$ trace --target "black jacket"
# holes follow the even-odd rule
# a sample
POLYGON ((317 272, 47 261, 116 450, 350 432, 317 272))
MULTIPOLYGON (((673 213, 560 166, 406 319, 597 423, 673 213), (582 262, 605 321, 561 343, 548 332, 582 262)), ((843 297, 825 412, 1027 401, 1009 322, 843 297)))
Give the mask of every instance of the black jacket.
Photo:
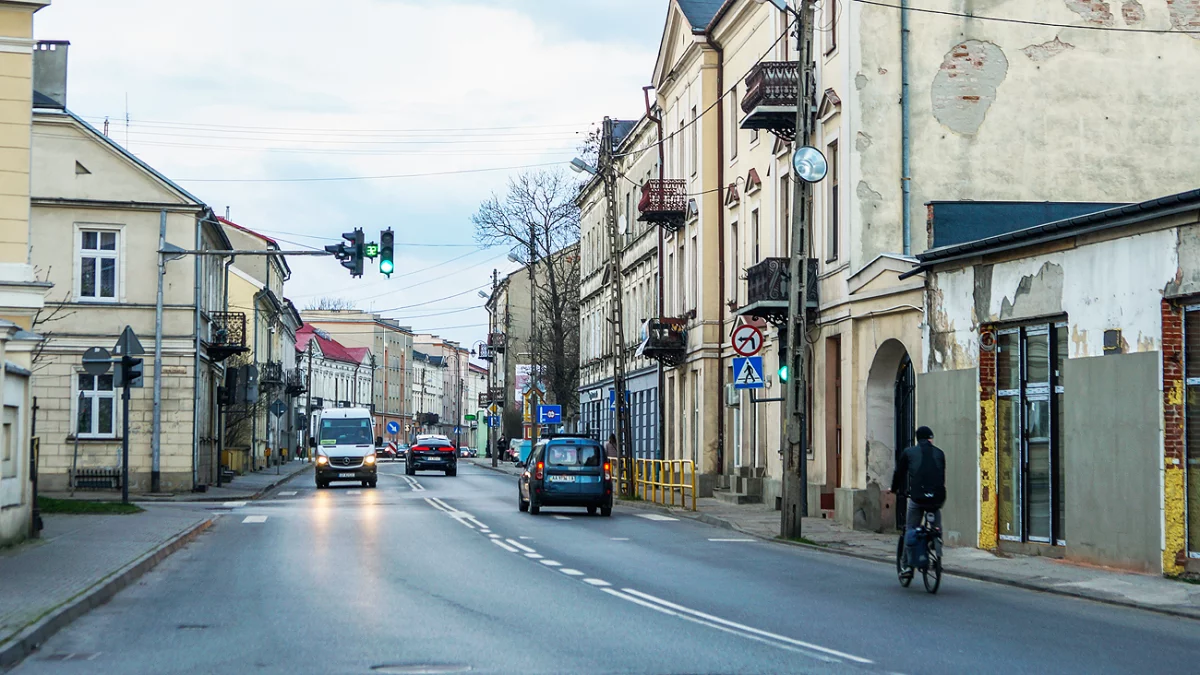
POLYGON ((916 445, 908 448, 901 453, 897 461, 892 481, 892 490, 896 492, 907 490, 909 500, 923 506, 939 508, 944 504, 946 498, 945 479, 945 468, 946 464, 944 452, 927 440, 922 440, 916 445))

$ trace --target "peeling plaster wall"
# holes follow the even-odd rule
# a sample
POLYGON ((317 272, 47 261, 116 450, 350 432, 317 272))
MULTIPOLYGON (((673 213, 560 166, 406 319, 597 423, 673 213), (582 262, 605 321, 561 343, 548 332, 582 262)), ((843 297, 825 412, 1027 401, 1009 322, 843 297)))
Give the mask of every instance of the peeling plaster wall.
MULTIPOLYGON (((1097 199, 1134 202, 1191 189, 1200 170, 1200 155, 1187 149, 1200 146, 1200 125, 1179 124, 1176 111, 1190 109, 1200 94, 1200 78, 1186 76, 1200 67, 1200 37, 1041 27, 961 19, 913 12, 910 16, 912 133, 912 252, 926 249, 925 202, 937 199, 1085 201, 1097 199)), ((881 253, 902 250, 899 13, 891 8, 844 2, 848 28, 856 38, 849 59, 844 107, 852 118, 842 136, 857 141, 843 144, 855 197, 846 210, 851 267, 859 268, 881 253)), ((1200 30, 1200 0, 956 0, 954 10, 1073 25, 1200 30)))
POLYGON ((978 335, 980 324, 1022 321, 1066 314, 1071 338, 1069 358, 1102 356, 1104 330, 1121 329, 1125 352, 1159 351, 1161 344, 1160 302, 1164 295, 1184 286, 1177 280, 1186 279, 1186 288, 1200 290, 1200 227, 1161 230, 993 264, 942 270, 932 274, 927 286, 928 320, 925 348, 928 372, 977 367, 979 354, 978 335), (1181 265, 1181 241, 1188 242, 1186 265, 1181 265))

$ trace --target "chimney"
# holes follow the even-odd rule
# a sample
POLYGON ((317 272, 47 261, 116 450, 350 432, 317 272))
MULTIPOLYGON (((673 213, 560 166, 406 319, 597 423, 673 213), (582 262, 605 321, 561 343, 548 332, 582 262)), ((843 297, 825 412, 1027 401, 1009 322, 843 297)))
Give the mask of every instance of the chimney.
POLYGON ((66 110, 67 61, 69 41, 38 41, 34 48, 33 71, 33 107, 66 110))

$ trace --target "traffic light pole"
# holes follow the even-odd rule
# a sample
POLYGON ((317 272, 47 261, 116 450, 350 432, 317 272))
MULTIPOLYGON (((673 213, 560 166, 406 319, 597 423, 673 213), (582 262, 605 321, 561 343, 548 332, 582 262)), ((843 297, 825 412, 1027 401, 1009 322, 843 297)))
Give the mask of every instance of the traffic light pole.
POLYGON ((129 500, 129 442, 130 438, 129 417, 130 392, 132 379, 127 374, 131 372, 135 359, 128 356, 121 356, 121 363, 124 374, 122 378, 122 473, 121 485, 123 504, 128 504, 129 500))
MULTIPOLYGON (((786 539, 799 539, 802 535, 802 519, 807 509, 806 393, 807 389, 806 353, 807 257, 807 235, 811 197, 811 183, 796 178, 793 182, 792 232, 789 269, 787 330, 789 373, 785 394, 787 412, 786 423, 787 450, 783 475, 781 522, 781 536, 786 539)), ((813 73, 812 50, 813 16, 812 0, 801 0, 797 26, 798 41, 797 98, 795 126, 795 140, 797 147, 805 145, 811 135, 811 99, 809 88, 813 73)))

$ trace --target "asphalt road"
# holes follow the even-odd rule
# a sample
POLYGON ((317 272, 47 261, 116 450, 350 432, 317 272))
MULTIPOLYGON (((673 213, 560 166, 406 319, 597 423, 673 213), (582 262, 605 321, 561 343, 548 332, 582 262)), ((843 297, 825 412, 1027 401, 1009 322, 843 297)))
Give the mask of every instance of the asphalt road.
POLYGON ((376 490, 349 486, 317 491, 306 473, 262 500, 242 506, 195 505, 227 511, 212 529, 118 596, 60 633, 14 671, 23 675, 82 673, 550 673, 1173 673, 1196 672, 1200 647, 1200 622, 950 577, 933 597, 919 587, 900 589, 889 566, 740 537, 728 531, 633 509, 617 509, 612 518, 588 517, 582 509, 545 509, 539 517, 517 512, 515 478, 464 465, 456 479, 430 473, 407 479, 401 463, 387 463, 376 490))

